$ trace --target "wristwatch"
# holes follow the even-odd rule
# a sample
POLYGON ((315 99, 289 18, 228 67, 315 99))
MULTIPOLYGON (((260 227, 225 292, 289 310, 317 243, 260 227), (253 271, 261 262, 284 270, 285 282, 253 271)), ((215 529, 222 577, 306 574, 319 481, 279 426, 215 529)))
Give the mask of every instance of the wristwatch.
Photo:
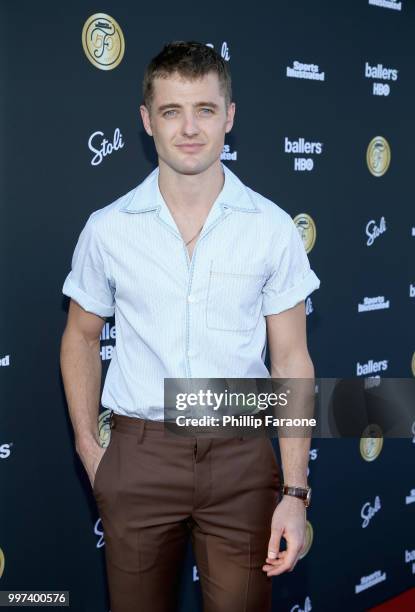
POLYGON ((311 499, 311 487, 307 486, 306 488, 291 486, 283 484, 283 493, 286 495, 290 495, 302 499, 306 508, 310 507, 311 499))

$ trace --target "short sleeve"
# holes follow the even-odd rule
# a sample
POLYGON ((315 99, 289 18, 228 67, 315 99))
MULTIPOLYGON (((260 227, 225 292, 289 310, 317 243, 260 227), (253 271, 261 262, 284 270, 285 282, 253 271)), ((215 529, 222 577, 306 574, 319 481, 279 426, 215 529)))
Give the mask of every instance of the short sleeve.
POLYGON ((275 245, 276 258, 271 263, 272 271, 263 288, 263 298, 262 311, 264 316, 279 313, 294 306, 305 299, 308 295, 320 286, 320 281, 311 268, 303 242, 294 221, 287 214, 288 220, 287 225, 282 232, 281 237, 282 246, 275 245))
POLYGON ((106 255, 102 247, 94 222, 92 212, 81 232, 74 250, 72 260, 72 268, 65 280, 62 289, 62 293, 72 298, 85 310, 102 317, 108 317, 113 315, 115 311, 114 292, 106 264, 106 255))

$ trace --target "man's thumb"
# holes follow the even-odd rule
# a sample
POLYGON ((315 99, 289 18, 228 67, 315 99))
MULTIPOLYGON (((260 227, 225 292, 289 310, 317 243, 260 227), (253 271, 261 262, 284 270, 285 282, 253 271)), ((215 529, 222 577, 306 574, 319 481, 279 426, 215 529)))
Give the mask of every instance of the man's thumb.
POLYGON ((281 536, 279 531, 275 529, 272 529, 270 538, 268 546, 268 557, 271 559, 276 559, 279 552, 280 546, 280 540, 281 536))

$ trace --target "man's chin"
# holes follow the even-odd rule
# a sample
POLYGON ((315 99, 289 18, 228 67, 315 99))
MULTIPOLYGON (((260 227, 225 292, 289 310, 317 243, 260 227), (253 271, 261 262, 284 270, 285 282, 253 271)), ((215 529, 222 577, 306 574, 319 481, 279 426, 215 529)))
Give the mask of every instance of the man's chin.
POLYGON ((181 174, 188 175, 196 175, 201 173, 207 170, 212 164, 216 160, 209 161, 192 160, 185 162, 178 162, 171 165, 172 169, 181 174))

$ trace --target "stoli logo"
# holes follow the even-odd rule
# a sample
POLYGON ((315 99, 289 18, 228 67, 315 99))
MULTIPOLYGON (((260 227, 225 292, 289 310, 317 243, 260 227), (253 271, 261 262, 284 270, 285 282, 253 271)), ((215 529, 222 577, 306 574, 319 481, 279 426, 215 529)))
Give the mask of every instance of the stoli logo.
POLYGON ((304 603, 304 608, 301 608, 299 604, 294 605, 291 609, 290 612, 311 612, 312 608, 311 600, 309 596, 306 596, 304 603))
POLYGON ((361 512, 361 517, 364 519, 362 523, 362 528, 366 528, 373 517, 381 508, 381 504, 379 496, 375 496, 374 506, 371 506, 369 502, 365 503, 362 507, 361 512))
POLYGON ((96 166, 102 162, 103 158, 124 147, 123 137, 118 127, 114 131, 112 142, 103 137, 104 133, 101 131, 94 132, 90 137, 88 141, 88 147, 95 154, 91 160, 91 165, 96 166), (101 137, 101 141, 98 143, 98 137, 101 137))
POLYGON ((374 242, 376 238, 378 238, 381 234, 385 232, 387 228, 384 215, 382 216, 379 223, 379 226, 377 226, 375 220, 371 220, 367 223, 366 228, 366 234, 368 237, 367 246, 371 246, 374 242))

